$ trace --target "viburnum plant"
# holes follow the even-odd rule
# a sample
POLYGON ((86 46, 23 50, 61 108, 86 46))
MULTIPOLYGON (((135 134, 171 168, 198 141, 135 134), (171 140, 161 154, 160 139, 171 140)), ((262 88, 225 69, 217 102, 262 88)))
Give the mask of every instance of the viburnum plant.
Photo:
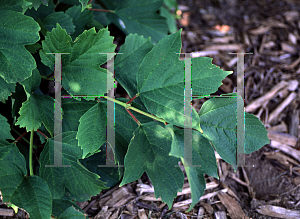
MULTIPOLYGON (((192 201, 189 211, 193 208, 205 191, 205 174, 218 178, 215 149, 222 158, 236 169, 237 101, 240 96, 233 94, 227 94, 227 98, 212 98, 206 101, 198 113, 192 108, 192 166, 187 164, 184 154, 185 113, 184 115, 185 62, 178 59, 181 48, 181 30, 167 36, 168 32, 174 32, 172 15, 165 6, 172 5, 169 1, 153 0, 146 1, 128 0, 101 1, 102 6, 82 0, 76 1, 53 1, 41 0, 8 0, 0 2, 0 100, 2 101, 0 111, 0 190, 5 203, 25 209, 29 213, 31 218, 84 218, 84 213, 75 203, 87 200, 121 181, 121 186, 139 179, 145 171, 154 186, 155 198, 159 197, 171 207, 177 192, 182 190, 184 176, 177 162, 182 161, 190 184, 192 201), (55 55, 52 53, 69 53, 61 55, 62 77, 62 94, 71 98, 62 98, 62 143, 61 164, 70 167, 46 167, 54 164, 55 147, 54 124, 54 98, 42 92, 43 81, 54 80, 55 55), (115 145, 114 158, 119 167, 97 167, 106 163, 105 146, 110 144, 106 138, 108 101, 115 102, 115 145), (100 67, 107 62, 107 53, 114 53, 116 48, 107 26, 111 22, 118 26, 127 36, 115 59, 114 65, 115 75, 100 67), (107 87, 107 82, 115 79, 124 87, 131 99, 120 98, 114 99, 105 94, 113 87, 107 87), (23 136, 30 132, 30 141, 23 136), (83 96, 95 96, 87 99, 83 96)), ((192 58, 192 94, 203 97, 208 96, 216 91, 230 71, 225 71, 212 64, 211 57, 192 58)), ((250 153, 269 143, 265 127, 254 115, 245 113, 245 153, 250 153)))

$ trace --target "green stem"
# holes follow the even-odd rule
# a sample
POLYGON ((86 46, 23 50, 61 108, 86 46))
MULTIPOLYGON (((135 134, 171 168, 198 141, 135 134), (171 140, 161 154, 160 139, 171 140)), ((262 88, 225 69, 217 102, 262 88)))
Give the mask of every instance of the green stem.
POLYGON ((136 108, 131 106, 131 104, 127 104, 120 101, 112 98, 108 96, 104 96, 105 99, 106 97, 106 99, 116 103, 126 108, 126 109, 130 109, 139 113, 146 116, 158 121, 159 121, 165 124, 168 121, 165 121, 165 120, 152 115, 136 108))
POLYGON ((48 77, 44 75, 40 75, 42 79, 53 81, 54 81, 54 78, 48 78, 48 77))
POLYGON ((30 143, 29 158, 29 164, 30 172, 30 176, 34 175, 33 172, 32 156, 33 150, 33 144, 34 130, 31 130, 30 143))
MULTIPOLYGON (((125 107, 125 109, 130 109, 144 115, 153 119, 161 122, 165 124, 168 122, 163 119, 157 117, 145 112, 131 106, 131 104, 127 104, 120 101, 112 98, 108 96, 102 96, 105 98, 108 100, 109 100, 118 104, 125 107)), ((200 126, 200 123, 196 130, 200 132, 201 133, 203 133, 203 131, 200 126)))

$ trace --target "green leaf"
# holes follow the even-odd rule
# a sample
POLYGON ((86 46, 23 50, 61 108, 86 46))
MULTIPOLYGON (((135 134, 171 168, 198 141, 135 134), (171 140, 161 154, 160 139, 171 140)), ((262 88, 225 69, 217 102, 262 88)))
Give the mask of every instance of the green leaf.
POLYGON ((168 204, 169 208, 171 208, 173 200, 177 195, 177 191, 181 191, 182 189, 184 178, 182 171, 174 165, 178 165, 178 158, 168 156, 172 140, 169 131, 160 125, 160 122, 153 121, 148 123, 143 124, 137 128, 129 145, 128 151, 125 157, 125 173, 122 181, 119 187, 140 178, 143 173, 146 172, 150 179, 155 189, 155 197, 157 198, 161 195, 162 200, 168 204))
POLYGON ((258 150, 267 144, 270 144, 270 140, 268 137, 268 132, 262 122, 254 115, 249 113, 245 113, 245 153, 248 154, 258 150))
POLYGON ((44 26, 48 31, 52 31, 52 29, 56 27, 57 24, 60 24, 61 27, 66 30, 69 35, 74 33, 75 31, 75 27, 72 21, 72 18, 67 14, 63 12, 56 12, 49 15, 41 21, 44 25, 44 26))
POLYGON ((37 21, 38 19, 42 20, 48 16, 49 15, 55 12, 55 3, 54 5, 53 1, 49 1, 51 2, 48 2, 48 6, 44 5, 45 4, 40 5, 40 6, 37 11, 33 8, 29 9, 25 12, 25 15, 29 16, 33 18, 37 21))
POLYGON ((38 24, 31 18, 22 14, 23 13, 7 10, 0 10, 1 17, 0 18, 0 75, 6 82, 11 83, 22 81, 27 78, 30 77, 33 69, 37 67, 34 59, 30 53, 26 50, 24 46, 36 43, 39 39, 39 32, 40 28, 38 24))
POLYGON ((54 165, 54 138, 48 140, 40 156, 40 168, 39 172, 40 176, 46 181, 50 189, 53 199, 59 199, 64 196, 66 187, 74 196, 88 200, 91 196, 96 195, 103 189, 108 189, 104 185, 104 183, 99 180, 99 176, 89 171, 80 164, 78 160, 82 158, 82 151, 77 142, 76 137, 76 132, 63 132, 62 135, 62 165, 72 165, 69 167, 64 167, 46 168, 45 165, 54 165))
MULTIPOLYGON (((62 29, 60 25, 58 24, 57 23, 57 27, 53 29, 50 33, 47 34, 44 41, 42 41, 42 45, 43 49, 39 51, 42 63, 47 66, 53 71, 54 69, 54 56, 50 54, 45 54, 48 53, 71 53, 72 51, 72 40, 70 36, 66 33, 66 30, 62 29)), ((62 63, 62 67, 64 67, 66 62, 70 62, 70 55, 68 54, 62 54, 61 57, 62 63)))
POLYGON ((178 4, 177 5, 177 1, 175 0, 165 0, 163 1, 164 5, 167 5, 165 6, 169 9, 176 9, 178 4))
POLYGON ((152 42, 157 42, 168 34, 168 27, 166 23, 166 19, 156 13, 162 4, 162 0, 151 0, 147 1, 133 0, 124 0, 121 5, 114 10, 114 13, 109 13, 108 15, 111 21, 127 34, 133 33, 137 33, 138 35, 142 35, 146 38, 151 37, 152 42))
MULTIPOLYGON (((2 160, 0 160, 1 167, 0 172, 0 185, 1 191, 3 198, 3 202, 9 202, 15 191, 22 182, 24 179, 25 174, 26 176, 26 169, 22 169, 26 166, 25 159, 23 164, 22 162, 22 166, 20 166, 16 163, 2 160), (6 183, 9 182, 11 183, 6 183)), ((23 159, 25 158, 22 156, 23 159)))
POLYGON ((42 48, 42 46, 38 43, 36 43, 32 45, 26 45, 25 47, 31 54, 35 54, 38 50, 42 48))
MULTIPOLYGON (((115 78, 122 86, 127 92, 131 98, 138 93, 137 88, 137 81, 136 79, 138 70, 141 63, 146 54, 153 48, 153 44, 151 43, 150 38, 146 39, 142 36, 138 36, 137 34, 129 34, 125 39, 125 43, 121 47, 119 52, 124 54, 117 54, 115 62, 115 78)), ((142 103, 138 97, 135 101, 142 105, 142 103)))
POLYGON ((89 0, 79 0, 80 4, 81 2, 82 7, 81 12, 83 12, 87 6, 89 0))
POLYGON ((99 149, 106 141, 106 119, 107 121, 106 112, 106 105, 102 103, 97 103, 92 107, 81 117, 79 121, 80 123, 78 129, 77 139, 80 146, 83 150, 83 159, 88 153, 92 153, 99 149))
POLYGON ((44 124, 48 132, 53 136, 54 132, 54 100, 52 97, 44 95, 35 94, 31 94, 28 100, 23 103, 21 108, 19 112, 20 116, 17 121, 15 125, 20 125, 20 127, 26 127, 26 131, 36 130, 40 127, 42 122, 44 124))
MULTIPOLYGON (((242 98, 239 96, 237 97, 227 97, 214 98, 207 100, 202 106, 199 112, 200 120, 200 124, 204 134, 211 142, 219 154, 224 160, 232 165, 236 169, 237 165, 236 164, 236 137, 237 131, 236 127, 237 123, 237 98, 242 98)), ((245 113, 245 153, 250 153, 262 147, 270 142, 267 135, 267 131, 261 121, 252 114, 245 113)))
POLYGON ((27 173, 30 173, 29 159, 29 155, 28 144, 24 141, 18 141, 16 144, 17 148, 18 148, 20 153, 24 156, 26 163, 26 167, 27 173))
POLYGON ((12 99, 11 97, 12 103, 12 118, 18 117, 19 115, 19 111, 22 106, 22 103, 26 101, 27 100, 27 96, 23 86, 18 83, 17 82, 14 93, 12 95, 12 99))
POLYGON ((41 81, 41 77, 39 72, 38 69, 34 69, 31 76, 23 81, 19 83, 24 86, 25 91, 28 93, 30 93, 34 91, 39 88, 41 81))
POLYGON ((102 1, 105 7, 111 10, 114 10, 118 8, 124 1, 125 0, 112 0, 114 1, 108 0, 104 0, 102 1))
MULTIPOLYGON (((150 52, 146 55, 141 64, 137 76, 137 87, 139 94, 139 96, 149 112, 175 125, 184 127, 185 118, 184 113, 184 79, 185 75, 184 66, 184 61, 179 61, 179 54, 181 47, 181 42, 180 31, 166 37, 156 44, 150 52)), ((192 72, 192 80, 193 94, 198 95, 208 95, 211 93, 215 92, 222 83, 221 81, 230 73, 222 70, 211 63, 211 58, 197 58, 192 60, 193 71, 192 72)), ((192 127, 197 130, 199 130, 199 117, 193 107, 192 109, 192 127)))
MULTIPOLYGON (((26 162, 24 157, 20 152, 18 148, 15 144, 11 144, 6 141, 0 139, 0 162, 4 162, 15 164, 13 165, 17 168, 17 172, 23 173, 19 176, 22 176, 27 175, 26 166, 26 162)), ((5 197, 6 198, 5 194, 4 189, 0 188, 3 198, 5 197)), ((13 173, 9 176, 13 177, 13 173)), ((3 199, 4 201, 5 203, 7 199, 3 199)), ((18 183, 14 181, 13 181, 13 183, 18 183)), ((1 167, 3 167, 4 168, 5 167, 1 165, 1 167)), ((10 190, 6 191, 9 192, 10 192, 10 190)), ((11 193, 7 194, 10 195, 11 195, 11 193)))
POLYGON ((167 127, 171 134, 173 139, 171 147, 170 155, 180 158, 185 168, 189 183, 191 189, 192 201, 189 211, 198 203, 200 198, 204 193, 206 185, 205 181, 204 174, 205 173, 218 179, 217 165, 214 150, 207 139, 198 131, 192 130, 192 162, 188 160, 184 156, 184 150, 186 150, 184 143, 184 129, 173 128, 167 127))
MULTIPOLYGON (((199 132, 195 130, 192 130, 192 164, 190 160, 188 165, 199 165, 202 167, 197 167, 198 169, 207 174, 216 178, 218 178, 217 167, 217 165, 214 150, 207 139, 199 132)), ((170 155, 173 156, 184 159, 184 129, 180 129, 176 128, 174 131, 174 135, 171 148, 170 155), (179 149, 173 146, 174 141, 178 141, 179 149)), ((183 163, 186 164, 185 160, 183 163)))
POLYGON ((38 10, 38 8, 39 8, 41 4, 43 4, 47 6, 48 6, 48 0, 25 0, 32 3, 32 6, 36 9, 34 10, 38 10))
POLYGON ((29 6, 33 4, 23 0, 3 0, 1 1, 0 2, 0 9, 6 10, 10 10, 24 13, 29 6))
MULTIPOLYGON (((113 53, 116 45, 112 44, 113 38, 109 36, 108 28, 100 30, 97 34, 94 28, 83 32, 73 43, 70 36, 67 35, 66 31, 61 28, 59 24, 56 25, 58 26, 49 33, 48 33, 44 41, 42 42, 43 50, 40 50, 41 61, 52 70, 54 70, 54 55, 45 53, 71 53, 68 55, 62 55, 62 85, 70 95, 102 95, 107 92, 106 86, 107 86, 107 70, 99 67, 103 64, 107 62, 107 55, 98 53, 113 53)), ((113 86, 113 76, 110 72, 109 77, 112 86, 108 86, 109 91, 113 86)))
MULTIPOLYGON (((137 87, 139 94, 139 96, 149 112, 159 117, 164 119, 168 122, 178 126, 184 127, 185 116, 184 115, 184 62, 179 60, 179 55, 175 52, 179 53, 181 45, 180 33, 181 31, 168 36, 156 44, 150 52, 146 55, 141 64, 137 74, 137 87)), ((199 117, 193 107, 192 109, 192 128, 199 129, 199 117)))
POLYGON ((80 2, 77 0, 60 0, 60 3, 64 3, 70 5, 80 5, 80 2))
POLYGON ((70 216, 68 217, 75 215, 80 219, 80 218, 85 219, 84 215, 83 214, 85 213, 77 204, 67 200, 55 199, 54 199, 52 203, 52 215, 57 217, 61 219, 64 218, 68 218, 65 216, 70 216))
POLYGON ((43 124, 42 125, 39 129, 39 130, 40 132, 39 132, 36 132, 37 136, 38 135, 41 142, 41 144, 47 143, 46 142, 46 138, 43 136, 46 135, 46 136, 50 136, 49 132, 48 132, 43 124), (44 134, 44 135, 41 134, 40 131, 41 132, 44 134))
MULTIPOLYGON (((98 22, 102 25, 104 26, 108 26, 111 22, 107 14, 109 13, 103 12, 98 13, 100 12, 98 11, 92 11, 93 13, 93 19, 98 22)), ((95 1, 92 1, 92 8, 95 9, 106 9, 100 6, 100 5, 95 3, 95 1)), ((107 2, 103 1, 104 4, 107 2)))
POLYGON ((170 33, 174 33, 178 31, 177 25, 176 21, 174 17, 170 12, 169 10, 162 6, 160 8, 160 15, 166 18, 167 20, 168 28, 170 33))
POLYGON ((25 178, 24 178, 22 182, 15 188, 17 188, 13 195, 10 199, 10 203, 11 202, 21 208, 25 209, 29 213, 31 218, 43 219, 44 218, 50 218, 51 214, 52 205, 51 194, 48 186, 44 180, 37 176, 30 176, 25 178))
POLYGON ((8 98, 8 97, 12 95, 11 91, 12 92, 15 92, 15 89, 16 83, 7 83, 4 79, 0 77, 0 101, 4 103, 5 103, 5 102, 8 98))
POLYGON ((86 219, 86 215, 83 213, 78 209, 78 210, 76 209, 72 206, 71 206, 65 210, 60 216, 59 218, 62 219, 69 219, 71 216, 71 218, 82 219, 86 219))
POLYGON ((218 89, 222 84, 222 80, 227 76, 233 72, 231 71, 225 71, 221 69, 217 66, 212 64, 212 58, 206 57, 199 57, 197 58, 193 58, 192 61, 192 91, 193 95, 197 95, 206 96, 211 94, 217 91, 218 89))
POLYGON ((1 130, 0 135, 0 139, 14 139, 11 134, 10 131, 10 127, 9 123, 8 123, 6 118, 0 114, 0 124, 1 130))
MULTIPOLYGON (((120 165, 124 165, 124 159, 127 152, 128 146, 132 137, 134 132, 138 126, 136 122, 134 120, 125 109, 124 107, 119 105, 120 104, 116 104, 115 107, 115 159, 118 163, 120 165)), ((154 120, 137 112, 130 110, 133 115, 142 123, 152 122, 154 120)), ((131 106, 143 111, 143 107, 136 103, 134 101, 131 105, 131 106)), ((122 98, 118 98, 116 99, 125 103, 129 100, 128 99, 122 98)), ((125 168, 119 168, 119 174, 123 176, 123 169, 125 168)))
POLYGON ((65 14, 69 15, 72 19, 73 23, 75 26, 75 32, 71 35, 73 39, 74 39, 84 31, 87 24, 92 22, 93 15, 91 10, 83 10, 85 11, 81 12, 81 6, 77 5, 79 6, 73 6, 66 10, 65 14))
POLYGON ((78 100, 71 98, 63 98, 62 101, 63 116, 62 125, 62 130, 63 132, 68 131, 78 131, 79 121, 79 120, 83 114, 87 112, 90 108, 94 106, 96 103, 92 101, 87 101, 84 99, 78 100))
POLYGON ((94 19, 92 19, 92 21, 88 23, 87 22, 86 28, 89 29, 95 27, 96 31, 98 31, 103 28, 105 27, 101 24, 101 23, 94 19))
POLYGON ((98 167, 98 165, 106 165, 106 150, 105 146, 108 144, 104 144, 101 148, 101 152, 96 153, 87 158, 83 159, 84 160, 79 160, 81 164, 87 168, 90 171, 100 176, 102 181, 109 187, 113 187, 114 186, 119 182, 122 175, 119 176, 119 173, 117 168, 113 167, 98 167))
POLYGON ((20 152, 16 145, 14 144, 5 143, 4 141, 0 141, 0 188, 3 198, 3 202, 9 202, 19 207, 25 209, 29 213, 31 218, 50 218, 51 212, 51 204, 52 200, 51 196, 50 191, 47 185, 40 177, 34 176, 24 177, 27 175, 26 166, 26 162, 24 156, 20 152))

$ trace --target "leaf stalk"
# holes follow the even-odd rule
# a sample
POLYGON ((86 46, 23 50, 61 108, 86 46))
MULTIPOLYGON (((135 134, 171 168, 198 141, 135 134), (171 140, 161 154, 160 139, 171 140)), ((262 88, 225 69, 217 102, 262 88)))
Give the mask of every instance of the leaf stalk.
POLYGON ((33 144, 34 130, 31 130, 30 143, 29 158, 29 162, 30 176, 34 175, 33 170, 32 153, 33 155, 33 144))
POLYGON ((87 10, 98 11, 103 12, 116 13, 114 11, 105 9, 100 9, 90 8, 87 10))
POLYGON ((161 122, 165 124, 166 122, 168 122, 163 119, 157 117, 151 114, 147 113, 132 106, 128 104, 107 96, 102 96, 105 98, 122 106, 126 109, 129 109, 135 111, 139 113, 155 120, 161 122))
MULTIPOLYGON (((14 129, 12 127, 12 131, 13 130, 20 136, 13 142, 16 143, 27 134, 27 131, 25 131, 22 135, 18 134, 20 133, 18 132, 14 129)), ((24 138, 24 140, 28 143, 30 142, 26 141, 28 140, 24 138)))

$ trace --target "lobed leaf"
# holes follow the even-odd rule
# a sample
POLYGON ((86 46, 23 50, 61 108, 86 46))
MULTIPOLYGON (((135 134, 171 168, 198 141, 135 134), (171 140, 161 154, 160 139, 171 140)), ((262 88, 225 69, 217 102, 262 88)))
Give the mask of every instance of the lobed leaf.
POLYGON ((19 150, 15 144, 9 144, 8 142, 0 141, 0 188, 3 198, 3 202, 9 202, 19 207, 25 209, 29 213, 31 218, 35 218, 39 219, 46 218, 50 218, 51 212, 51 194, 48 185, 41 178, 37 176, 33 176, 25 177, 27 174, 26 166, 26 162, 24 157, 19 150))
MULTIPOLYGON (((227 97, 213 98, 206 101, 202 106, 199 112, 200 120, 200 124, 205 136, 209 139, 219 154, 224 160, 232 165, 235 169, 237 168, 236 159, 236 139, 237 127, 236 129, 237 121, 237 98, 242 98, 239 96, 237 97, 227 97)), ((245 149, 245 153, 250 153, 261 148, 261 147, 270 142, 268 138, 266 129, 260 120, 251 114, 245 113, 245 138, 244 143, 245 149)))
MULTIPOLYGON (((154 46, 151 51, 147 53, 141 64, 137 74, 137 89, 139 93, 139 96, 149 112, 154 114, 159 117, 164 119, 168 122, 178 126, 184 127, 185 118, 184 111, 184 84, 185 80, 184 61, 179 61, 179 54, 181 46, 181 40, 180 36, 181 30, 176 33, 168 36, 163 39, 154 46)), ((230 72, 224 71, 212 64, 210 58, 197 58, 192 60, 193 71, 192 76, 193 94, 200 95, 208 95, 211 93, 215 92, 222 83, 221 82, 230 72)), ((200 130, 199 123, 199 117, 194 108, 192 108, 192 127, 197 130, 200 130)))
POLYGON ((46 168, 45 165, 54 165, 54 138, 48 140, 40 156, 40 168, 39 173, 40 177, 44 179, 47 183, 50 189, 53 199, 59 199, 63 197, 65 193, 65 187, 74 195, 76 200, 88 200, 93 195, 97 195, 102 189, 106 189, 103 182, 99 180, 99 176, 89 171, 79 163, 78 159, 82 159, 82 151, 77 142, 76 137, 76 132, 63 132, 62 135, 62 151, 57 153, 61 153, 62 161, 62 165, 70 165, 70 167, 60 167, 46 168))
POLYGON ((54 55, 45 53, 71 53, 69 54, 62 55, 62 85, 70 95, 102 95, 112 88, 113 88, 113 76, 111 72, 107 73, 107 69, 100 68, 100 65, 105 63, 107 60, 107 55, 98 53, 112 53, 114 50, 116 45, 112 44, 113 37, 110 37, 108 29, 101 29, 97 34, 94 28, 83 32, 81 35, 76 38, 75 42, 73 42, 70 36, 57 23, 57 27, 53 29, 50 33, 48 33, 45 39, 42 43, 43 48, 40 52, 42 62, 52 70, 54 70, 54 55), (107 89, 107 76, 110 82, 107 89))
POLYGON ((143 173, 146 172, 150 179, 155 189, 155 196, 157 199, 160 195, 162 200, 168 204, 169 208, 171 208, 173 200, 177 195, 177 191, 181 191, 182 189, 184 178, 182 171, 174 165, 178 165, 178 158, 173 157, 168 155, 170 150, 172 140, 169 131, 165 128, 161 126, 159 122, 155 121, 140 125, 135 131, 129 145, 127 153, 125 157, 125 171, 123 179, 119 187, 140 178, 143 173))
POLYGON ((0 15, 1 13, 0 22, 0 76, 8 83, 14 83, 22 81, 27 78, 31 76, 33 68, 36 68, 36 63, 30 52, 27 51, 24 46, 36 43, 39 39, 39 32, 40 28, 38 24, 30 17, 23 15, 22 13, 8 10, 4 10, 0 8, 0 15))
POLYGON ((169 130, 172 136, 172 141, 171 150, 169 154, 170 155, 180 158, 184 166, 188 179, 191 190, 192 200, 191 207, 187 210, 189 211, 198 203, 200 198, 204 193, 205 188, 206 184, 204 176, 205 173, 218 179, 217 165, 214 150, 207 139, 198 131, 192 130, 192 147, 190 151, 192 152, 192 157, 185 157, 185 150, 188 150, 184 144, 184 130, 173 127, 169 124, 167 129, 169 130))
POLYGON ((42 122, 44 124, 48 132, 53 136, 54 132, 54 100, 53 98, 49 96, 36 94, 32 94, 22 105, 19 112, 20 115, 15 125, 19 125, 21 127, 25 127, 28 132, 32 130, 36 130, 40 127, 42 122))

